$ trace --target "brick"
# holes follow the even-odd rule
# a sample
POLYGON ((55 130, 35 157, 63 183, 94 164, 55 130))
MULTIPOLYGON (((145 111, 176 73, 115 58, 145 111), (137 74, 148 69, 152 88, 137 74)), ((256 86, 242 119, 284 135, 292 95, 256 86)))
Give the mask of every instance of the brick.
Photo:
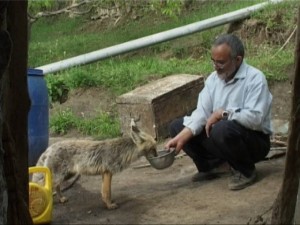
POLYGON ((116 101, 121 125, 121 131, 125 134, 129 134, 130 122, 131 117, 138 119, 137 124, 142 130, 150 134, 158 140, 169 136, 168 131, 168 127, 171 121, 178 117, 190 114, 196 107, 198 95, 204 86, 204 76, 184 74, 178 74, 159 79, 137 88, 129 92, 117 97, 116 101))

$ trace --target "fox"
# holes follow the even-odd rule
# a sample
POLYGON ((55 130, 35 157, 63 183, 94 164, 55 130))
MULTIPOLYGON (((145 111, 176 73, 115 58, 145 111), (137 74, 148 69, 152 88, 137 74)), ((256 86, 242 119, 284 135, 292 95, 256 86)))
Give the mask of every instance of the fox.
MULTIPOLYGON (((118 204, 112 201, 111 196, 111 190, 112 176, 115 174, 120 172, 129 167, 131 163, 143 156, 147 158, 157 156, 157 142, 152 136, 139 129, 134 120, 135 119, 131 119, 130 128, 130 135, 120 137, 111 139, 107 139, 99 141, 93 140, 66 140, 57 142, 48 147, 41 155, 37 161, 36 166, 42 166, 47 167, 51 170, 53 187, 60 203, 64 203, 68 201, 67 197, 62 195, 61 186, 63 182, 76 175, 101 175, 102 177, 101 197, 107 209, 114 209, 118 208, 118 204)), ((34 173, 32 176, 32 182, 42 183, 44 178, 41 173, 34 173)))

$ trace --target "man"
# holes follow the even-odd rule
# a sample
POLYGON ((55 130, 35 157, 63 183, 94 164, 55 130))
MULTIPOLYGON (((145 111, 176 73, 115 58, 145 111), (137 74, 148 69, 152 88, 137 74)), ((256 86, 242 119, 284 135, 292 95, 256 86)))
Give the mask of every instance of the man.
POLYGON ((270 149, 270 135, 272 134, 271 121, 271 110, 272 96, 269 91, 267 82, 263 73, 259 70, 249 65, 244 62, 244 47, 242 42, 237 36, 230 34, 220 35, 214 42, 211 51, 211 58, 215 71, 206 79, 204 88, 199 95, 197 107, 190 116, 174 120, 170 126, 170 132, 172 139, 166 143, 165 148, 174 148, 177 154, 182 148, 188 156, 192 158, 199 172, 193 176, 192 180, 197 181, 210 178, 217 167, 224 163, 228 163, 232 170, 232 176, 228 185, 230 190, 237 190, 245 188, 255 182, 256 176, 255 164, 263 159, 268 153, 270 149))

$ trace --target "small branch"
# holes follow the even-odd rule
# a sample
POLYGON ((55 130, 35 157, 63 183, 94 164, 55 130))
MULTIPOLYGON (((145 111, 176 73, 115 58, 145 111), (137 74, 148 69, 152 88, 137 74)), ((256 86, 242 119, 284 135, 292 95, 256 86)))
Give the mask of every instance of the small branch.
MULTIPOLYGON (((82 2, 76 3, 71 5, 67 7, 56 11, 50 12, 40 12, 35 15, 36 16, 30 15, 28 12, 28 15, 30 23, 31 23, 35 22, 38 18, 42 17, 46 17, 53 16, 64 13, 66 13, 70 12, 71 9, 76 8, 84 4, 86 4, 90 2, 90 0, 83 0, 82 2)), ((82 13, 78 12, 78 14, 83 14, 89 12, 91 9, 87 11, 82 13)))
POLYGON ((280 145, 287 146, 287 143, 283 141, 275 140, 277 139, 272 139, 271 142, 271 144, 276 144, 280 145))
POLYGON ((296 26, 286 41, 283 45, 272 57, 272 58, 276 56, 279 52, 283 50, 284 48, 288 43, 295 33, 297 29, 297 26, 296 26))

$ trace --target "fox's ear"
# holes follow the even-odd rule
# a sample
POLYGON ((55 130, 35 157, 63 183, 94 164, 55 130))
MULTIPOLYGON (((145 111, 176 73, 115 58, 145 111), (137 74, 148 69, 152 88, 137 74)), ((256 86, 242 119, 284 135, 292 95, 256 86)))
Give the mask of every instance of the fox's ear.
POLYGON ((143 143, 145 141, 143 136, 144 136, 143 134, 136 125, 137 124, 135 124, 131 126, 131 136, 134 142, 137 144, 143 143))
POLYGON ((135 133, 139 133, 140 131, 138 127, 136 126, 131 126, 131 131, 135 133))
POLYGON ((132 117, 131 120, 130 127, 133 128, 131 127, 136 127, 136 124, 134 119, 132 117))
POLYGON ((136 124, 134 119, 132 117, 131 120, 131 124, 130 122, 131 132, 133 132, 138 133, 139 131, 139 130, 136 124))

